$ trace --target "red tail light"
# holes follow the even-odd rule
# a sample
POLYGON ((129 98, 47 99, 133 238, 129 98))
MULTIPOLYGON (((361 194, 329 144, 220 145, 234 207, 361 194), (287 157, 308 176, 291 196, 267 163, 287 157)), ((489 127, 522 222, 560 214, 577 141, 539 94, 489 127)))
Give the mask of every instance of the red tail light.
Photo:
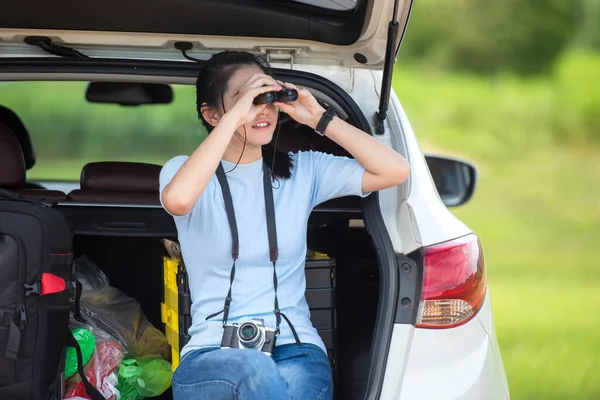
POLYGON ((481 244, 477 236, 470 235, 437 245, 424 248, 424 273, 419 316, 416 327, 437 329, 454 327, 465 323, 475 316, 482 306, 486 291, 485 261, 481 244))

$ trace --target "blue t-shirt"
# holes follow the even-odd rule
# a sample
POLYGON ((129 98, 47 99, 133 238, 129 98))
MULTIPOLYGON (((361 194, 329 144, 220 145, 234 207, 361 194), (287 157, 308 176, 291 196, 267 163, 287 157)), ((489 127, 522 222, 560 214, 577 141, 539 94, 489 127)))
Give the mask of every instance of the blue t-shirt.
MULTIPOLYGON (((313 343, 326 351, 323 342, 311 322, 309 310, 305 298, 305 267, 307 223, 312 210, 316 205, 334 198, 351 195, 366 196, 361 189, 364 169, 356 160, 313 151, 290 153, 294 165, 291 178, 275 180, 273 192, 279 253, 277 264, 279 308, 291 321, 302 343, 313 343)), ((220 346, 223 332, 222 323, 223 314, 206 321, 206 317, 222 310, 228 290, 232 263, 231 248, 232 239, 219 182, 214 174, 202 195, 187 216, 174 216, 183 256, 188 272, 192 307, 192 325, 189 331, 191 338, 182 351, 181 356, 194 349, 220 346)), ((273 277, 273 266, 270 261, 263 187, 263 159, 249 164, 240 164, 226 176, 230 186, 238 229, 240 246, 232 292, 232 299, 228 323, 241 323, 252 318, 262 318, 267 326, 275 328, 273 277)), ((166 162, 160 173, 160 192, 169 183, 188 157, 178 156, 166 162)), ((277 345, 295 342, 287 322, 282 318, 277 345)), ((224 170, 229 172, 235 165, 222 159, 224 170)))

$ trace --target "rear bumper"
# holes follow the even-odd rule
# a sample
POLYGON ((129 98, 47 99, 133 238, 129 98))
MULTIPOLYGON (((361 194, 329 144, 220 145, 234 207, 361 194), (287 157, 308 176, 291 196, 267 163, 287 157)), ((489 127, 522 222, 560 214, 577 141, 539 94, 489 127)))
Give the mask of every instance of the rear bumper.
MULTIPOLYGON (((507 381, 494 330, 489 296, 477 317, 460 327, 442 330, 412 329, 412 337, 407 346, 408 353, 403 376, 398 376, 398 386, 395 395, 385 396, 389 399, 406 400, 416 399, 425 400, 509 400, 509 394, 507 381)), ((385 380, 393 378, 387 375, 385 380)), ((390 357, 398 356, 390 353, 390 357)))

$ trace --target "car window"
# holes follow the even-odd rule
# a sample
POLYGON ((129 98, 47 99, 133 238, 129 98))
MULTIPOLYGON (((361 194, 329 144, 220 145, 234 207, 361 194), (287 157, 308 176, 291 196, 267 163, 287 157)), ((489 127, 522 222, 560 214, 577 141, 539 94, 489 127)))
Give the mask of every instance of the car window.
POLYGON ((349 10, 353 10, 356 6, 356 0, 289 0, 291 1, 308 4, 317 7, 334 10, 342 11, 349 10))
POLYGON ((37 156, 36 164, 27 173, 28 180, 63 180, 78 181, 83 167, 86 163, 96 161, 133 161, 163 164, 169 159, 179 154, 189 154, 199 145, 206 133, 196 115, 195 96, 195 87, 187 85, 173 85, 173 101, 168 104, 157 104, 133 106, 88 102, 85 97, 88 82, 5 82, 0 85, 0 105, 7 107, 18 115, 30 134, 37 156))

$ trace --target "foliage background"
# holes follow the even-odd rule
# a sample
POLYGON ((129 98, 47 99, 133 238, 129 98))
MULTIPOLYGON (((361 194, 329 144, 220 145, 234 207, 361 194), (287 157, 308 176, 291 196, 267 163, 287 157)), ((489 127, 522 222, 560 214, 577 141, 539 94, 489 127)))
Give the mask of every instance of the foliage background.
POLYGON ((596 0, 504 0, 498 3, 487 0, 416 0, 395 73, 395 86, 424 150, 433 149, 464 157, 476 163, 481 173, 479 188, 471 202, 452 211, 479 234, 484 245, 497 332, 509 383, 512 400, 600 399, 600 246, 600 52, 600 2, 596 0))

